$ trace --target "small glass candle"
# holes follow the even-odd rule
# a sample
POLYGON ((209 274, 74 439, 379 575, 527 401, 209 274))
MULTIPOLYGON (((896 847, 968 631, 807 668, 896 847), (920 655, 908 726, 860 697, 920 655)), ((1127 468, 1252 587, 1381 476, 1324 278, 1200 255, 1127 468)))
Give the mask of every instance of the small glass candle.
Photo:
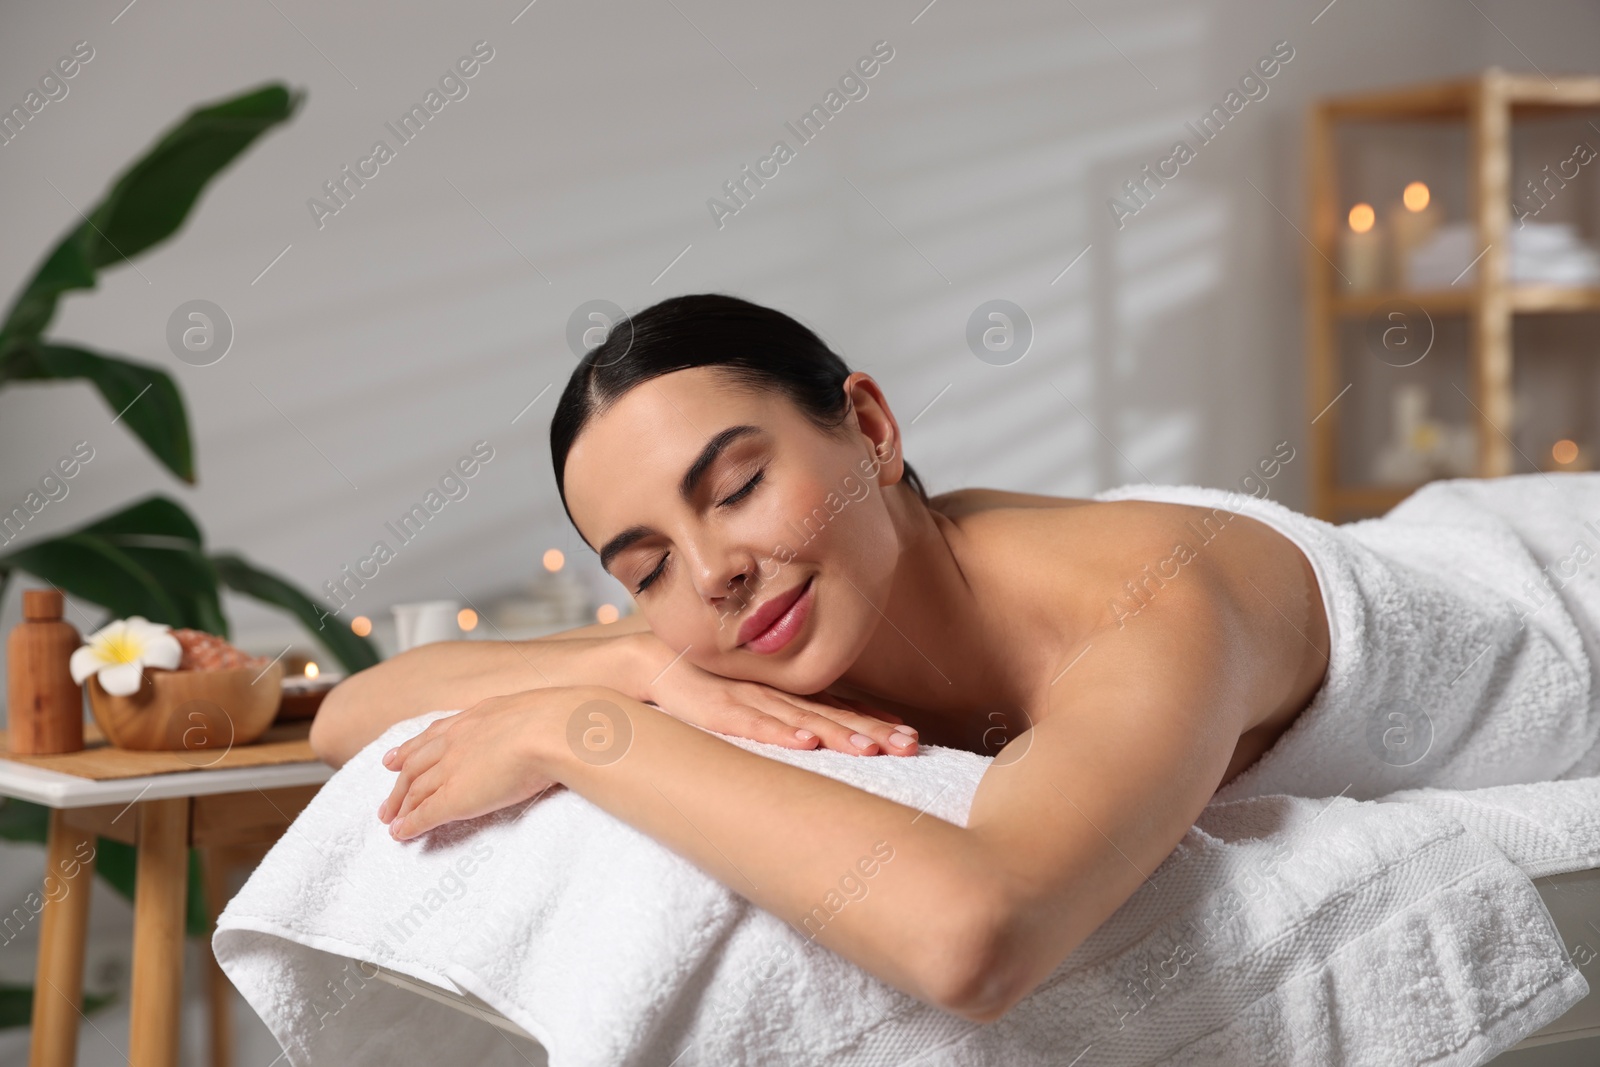
POLYGON ((1368 292, 1378 289, 1383 283, 1384 248, 1381 230, 1377 229, 1375 212, 1369 204, 1359 203, 1349 211, 1348 226, 1341 233, 1340 250, 1340 269, 1350 289, 1356 292, 1368 292))

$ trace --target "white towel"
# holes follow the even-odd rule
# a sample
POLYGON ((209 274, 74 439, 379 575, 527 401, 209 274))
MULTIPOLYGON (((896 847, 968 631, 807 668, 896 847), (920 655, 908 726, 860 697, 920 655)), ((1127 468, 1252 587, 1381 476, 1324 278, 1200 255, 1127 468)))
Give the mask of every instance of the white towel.
MULTIPOLYGON (((1518 857, 1550 874, 1600 863, 1600 778, 1459 794, 1430 789, 1385 803, 1270 796, 1213 803, 1152 878, 1030 997, 997 1022, 979 1027, 900 993, 734 894, 681 858, 567 790, 396 843, 375 816, 394 779, 379 756, 445 712, 431 713, 394 725, 335 773, 224 910, 212 942, 219 963, 298 1066, 465 1063, 520 1067, 540 1059, 486 1023, 373 979, 368 961, 476 995, 540 1040, 553 1067, 806 1064, 833 1067, 1114 1064, 1330 1065, 1423 1062, 1449 1067, 1481 1063, 1558 1016, 1588 992, 1518 857), (1502 844, 1503 826, 1540 825, 1502 844)), ((826 774, 962 825, 988 758, 935 746, 914 757, 857 757, 729 739, 747 750, 826 774)))
MULTIPOLYGON (((1600 492, 1600 474, 1571 472, 1429 482, 1381 517, 1337 525, 1296 512, 1270 499, 1198 486, 1127 485, 1096 494, 1095 500, 1152 499, 1208 506, 1267 522, 1299 545, 1317 573, 1334 641, 1326 679, 1311 703, 1268 752, 1216 794, 1221 800, 1276 793, 1368 799, 1401 789, 1431 786, 1459 789, 1600 775, 1600 492)), ((1204 542, 1192 536, 1191 547, 1203 554, 1204 542)))

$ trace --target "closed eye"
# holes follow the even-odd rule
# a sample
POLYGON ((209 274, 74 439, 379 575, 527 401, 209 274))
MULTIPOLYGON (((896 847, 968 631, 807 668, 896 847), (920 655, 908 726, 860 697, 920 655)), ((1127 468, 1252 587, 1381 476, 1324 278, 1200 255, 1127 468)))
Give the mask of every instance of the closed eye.
POLYGON ((765 473, 764 468, 757 471, 746 484, 734 493, 720 502, 719 507, 726 507, 738 502, 748 495, 758 483, 762 481, 765 473))
MULTIPOLYGON (((720 502, 719 507, 732 506, 749 495, 757 485, 764 481, 764 468, 759 470, 738 490, 720 502)), ((635 590, 635 595, 641 594, 664 574, 671 553, 666 553, 654 570, 643 579, 635 590)))

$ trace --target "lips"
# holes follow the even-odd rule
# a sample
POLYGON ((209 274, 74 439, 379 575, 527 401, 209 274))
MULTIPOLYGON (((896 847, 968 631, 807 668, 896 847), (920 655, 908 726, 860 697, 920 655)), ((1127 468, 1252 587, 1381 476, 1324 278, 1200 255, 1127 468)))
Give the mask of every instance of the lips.
MULTIPOLYGON (((760 605, 740 627, 738 633, 738 644, 742 647, 759 638, 758 646, 772 644, 766 637, 768 631, 781 621, 784 627, 793 630, 795 623, 804 620, 789 617, 796 605, 810 589, 813 577, 795 587, 772 597, 760 605)), ((754 648, 753 651, 767 651, 767 648, 754 648)), ((780 644, 788 642, 786 637, 780 644)))

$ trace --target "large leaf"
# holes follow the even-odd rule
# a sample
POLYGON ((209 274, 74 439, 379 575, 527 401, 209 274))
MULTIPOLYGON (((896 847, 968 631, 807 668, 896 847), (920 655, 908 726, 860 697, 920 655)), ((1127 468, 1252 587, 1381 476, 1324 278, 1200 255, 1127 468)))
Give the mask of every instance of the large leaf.
POLYGON ((76 597, 104 607, 115 617, 124 618, 138 614, 150 620, 176 626, 186 625, 181 608, 148 570, 126 554, 100 538, 79 534, 67 535, 35 543, 0 557, 0 567, 25 571, 76 597))
POLYGON ((190 627, 227 637, 229 630, 221 609, 216 571, 205 554, 198 525, 176 502, 154 495, 62 536, 28 545, 0 558, 0 570, 25 570, 73 595, 104 607, 115 617, 137 615, 176 627, 190 627))
POLYGON ((380 661, 374 645, 350 631, 288 581, 231 552, 207 557, 199 525, 177 502, 156 494, 55 538, 31 544, 0 557, 0 576, 14 569, 28 572, 77 597, 106 608, 115 618, 136 615, 177 627, 189 627, 226 637, 230 629, 220 607, 219 582, 240 593, 291 612, 352 674, 380 661))
POLYGON ((80 532, 112 538, 172 539, 196 550, 203 548, 203 535, 197 523, 177 502, 160 495, 152 495, 121 510, 82 527, 80 532))
POLYGON ((174 379, 156 367, 99 354, 80 347, 29 342, 17 346, 0 365, 0 381, 87 379, 101 394, 117 419, 124 422, 162 464, 187 483, 195 483, 194 461, 186 410, 174 379))
POLYGON ((28 801, 15 798, 0 798, 0 840, 16 842, 31 842, 43 845, 47 842, 49 811, 47 807, 28 801))
POLYGON ((296 616, 340 662, 350 674, 379 663, 379 655, 367 639, 358 636, 329 613, 320 608, 304 594, 281 577, 258 568, 237 555, 219 554, 210 558, 224 584, 240 593, 287 610, 296 616))
POLYGON ((197 523, 177 502, 157 494, 144 499, 116 513, 93 522, 77 531, 82 536, 99 538, 141 565, 177 603, 184 621, 169 624, 193 627, 225 638, 230 636, 228 622, 222 612, 216 570, 203 551, 203 537, 197 523))
POLYGON ((129 259, 166 239, 178 230, 206 185, 263 133, 290 118, 304 95, 274 83, 198 108, 165 133, 144 156, 128 167, 89 215, 58 243, 14 302, 0 331, 0 361, 12 344, 39 337, 52 318, 61 292, 94 287, 96 270, 129 259))
MULTIPOLYGON (((27 1026, 31 1023, 33 988, 25 986, 0 985, 0 1029, 27 1026)), ((102 995, 84 992, 82 1010, 85 1015, 93 1013, 117 1000, 114 994, 102 995)))

